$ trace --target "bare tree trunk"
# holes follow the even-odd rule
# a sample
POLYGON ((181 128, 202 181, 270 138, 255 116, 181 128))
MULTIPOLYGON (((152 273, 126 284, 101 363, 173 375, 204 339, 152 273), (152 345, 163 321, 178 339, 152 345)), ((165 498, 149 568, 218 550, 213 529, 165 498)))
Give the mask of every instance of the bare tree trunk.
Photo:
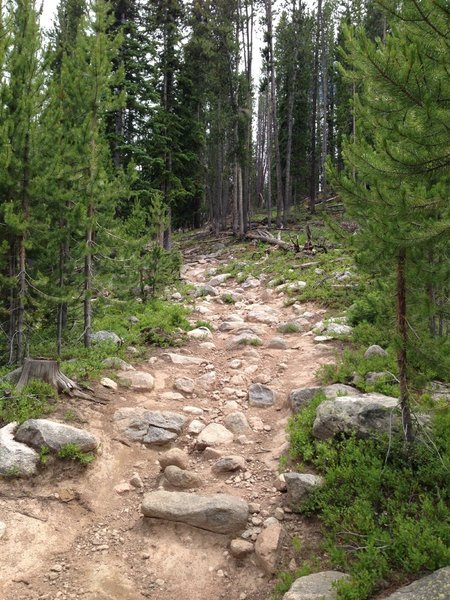
POLYGON ((237 173, 238 195, 238 202, 239 224, 239 236, 243 238, 246 229, 244 219, 244 215, 243 192, 243 186, 242 169, 238 164, 237 169, 237 173))
POLYGON ((408 443, 412 441, 413 437, 412 422, 410 406, 410 399, 408 385, 407 362, 407 348, 408 338, 407 329, 406 296, 406 281, 405 277, 406 263, 406 250, 403 248, 399 250, 397 258, 397 331, 399 338, 399 347, 397 351, 397 362, 399 371, 400 393, 400 406, 402 413, 402 420, 405 439, 408 443))
POLYGON ((272 121, 273 145, 275 157, 275 161, 277 186, 277 212, 276 223, 277 227, 281 227, 281 221, 283 205, 283 187, 282 176, 281 157, 280 150, 277 112, 276 93, 275 74, 273 50, 272 6, 271 0, 265 0, 267 27, 267 31, 269 54, 270 87, 271 97, 271 117, 272 121))
POLYGON ((327 117, 328 109, 328 50, 326 42, 325 20, 325 16, 322 10, 320 31, 321 39, 321 60, 322 82, 322 109, 323 113, 322 118, 322 133, 321 156, 321 172, 322 190, 325 191, 326 185, 326 160, 328 152, 328 121, 327 117))
POLYGON ((271 115, 271 103, 270 98, 268 92, 267 103, 267 189, 267 199, 268 221, 268 229, 270 230, 272 223, 272 138, 271 115))
MULTIPOLYGON (((15 340, 17 321, 17 307, 16 292, 17 292, 15 284, 11 283, 9 295, 9 317, 8 334, 9 346, 8 350, 9 356, 9 364, 13 364, 16 360, 17 357, 16 352, 16 340, 15 340)), ((8 273, 10 281, 14 283, 17 273, 16 239, 13 239, 10 243, 8 261, 8 273)))
POLYGON ((310 174, 309 196, 310 194, 309 208, 310 212, 314 215, 317 196, 317 123, 317 112, 319 77, 319 54, 320 34, 321 24, 322 0, 318 0, 316 27, 316 40, 314 54, 313 90, 312 101, 311 126, 311 151, 310 174))
POLYGON ((87 224, 85 240, 86 248, 86 252, 84 264, 84 330, 83 337, 84 345, 87 349, 91 344, 92 320, 92 295, 93 265, 92 256, 93 234, 93 227, 92 223, 94 211, 93 208, 93 202, 90 198, 87 209, 87 224))

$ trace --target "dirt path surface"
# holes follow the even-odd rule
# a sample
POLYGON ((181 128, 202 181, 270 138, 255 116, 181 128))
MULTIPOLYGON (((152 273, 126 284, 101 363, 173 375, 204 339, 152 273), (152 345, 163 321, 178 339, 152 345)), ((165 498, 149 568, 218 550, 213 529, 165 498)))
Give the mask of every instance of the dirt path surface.
MULTIPOLYGON (((320 318, 320 311, 309 305, 284 307, 282 295, 264 287, 263 282, 251 279, 240 287, 232 278, 223 282, 212 281, 220 295, 197 298, 193 318, 210 322, 215 327, 210 339, 190 339, 185 347, 170 352, 199 359, 199 364, 175 365, 166 351, 161 350, 147 363, 136 367, 155 376, 155 389, 148 393, 136 393, 123 387, 110 393, 107 404, 79 403, 74 411, 82 421, 73 424, 91 431, 101 440, 101 454, 87 470, 54 465, 30 480, 2 481, 0 492, 0 516, 7 526, 7 533, 0 543, 0 598, 7 600, 136 600, 151 598, 168 600, 267 599, 271 594, 270 577, 260 567, 254 553, 240 561, 230 555, 230 537, 177 523, 143 517, 140 510, 143 495, 161 486, 161 471, 158 460, 171 446, 149 446, 126 439, 118 424, 116 411, 126 408, 173 411, 189 417, 184 431, 172 445, 188 453, 189 470, 198 476, 202 486, 190 493, 204 495, 225 493, 242 498, 251 504, 249 523, 244 536, 254 542, 268 517, 278 516, 288 534, 294 532, 308 546, 308 533, 299 519, 284 508, 284 494, 278 490, 278 462, 286 443, 285 427, 290 413, 286 400, 290 389, 316 384, 314 373, 321 364, 333 361, 332 348, 314 343, 309 326, 320 318), (199 428, 211 422, 224 423, 228 414, 242 412, 250 425, 243 434, 236 434, 231 444, 217 446, 213 452, 202 452, 196 443, 197 434, 188 430, 193 419, 200 421, 199 428), (247 392, 250 385, 260 382, 276 393, 275 403, 267 409, 249 405, 247 392), (219 474, 211 468, 217 458, 214 454, 239 455, 245 458, 245 467, 241 471, 219 474), (250 330, 261 339, 262 345, 232 345, 239 330, 250 330), (189 377, 194 383, 194 392, 173 396, 175 379, 189 377), (279 324, 300 319, 303 331, 284 335, 277 332, 279 324), (224 303, 219 296, 225 292, 235 296, 236 304, 224 303), (129 485, 132 478, 139 486, 129 485)), ((190 254, 182 276, 193 285, 207 284, 214 276, 214 271, 228 259, 190 254)), ((288 561, 290 543, 288 536, 285 548, 288 561)))

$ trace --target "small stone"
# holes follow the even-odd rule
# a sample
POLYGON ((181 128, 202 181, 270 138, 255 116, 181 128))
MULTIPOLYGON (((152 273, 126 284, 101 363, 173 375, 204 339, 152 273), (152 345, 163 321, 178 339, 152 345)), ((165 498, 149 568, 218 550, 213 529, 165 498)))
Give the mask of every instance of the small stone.
POLYGON ((235 434, 239 434, 244 433, 249 430, 249 424, 245 416, 242 412, 233 412, 226 416, 224 420, 224 424, 228 430, 235 434))
POLYGON ((181 469, 174 465, 168 465, 164 471, 164 475, 169 484, 176 488, 183 489, 188 489, 197 488, 201 486, 202 482, 201 478, 194 473, 181 469))
POLYGON ((165 392, 160 395, 160 400, 165 401, 184 401, 185 397, 181 394, 177 392, 173 392, 169 391, 170 392, 165 392))
POLYGON ((284 339, 279 337, 274 337, 269 340, 268 344, 268 348, 275 349, 283 350, 287 349, 288 345, 284 339))
POLYGON ((227 472, 231 472, 245 469, 246 463, 245 458, 238 455, 232 455, 228 456, 224 456, 218 459, 211 469, 216 472, 220 473, 227 472))
POLYGON ((253 553, 254 548, 252 543, 238 538, 231 540, 230 545, 230 553, 234 558, 241 559, 248 555, 253 553))
POLYGON ((141 489, 145 486, 144 485, 142 479, 138 473, 134 473, 131 478, 130 481, 130 485, 131 485, 136 488, 141 489))
POLYGON ((183 412, 194 415, 199 416, 203 415, 204 411, 202 408, 191 406, 184 406, 183 408, 183 412))
POLYGON ((274 516, 277 520, 282 521, 284 520, 285 516, 283 509, 280 507, 278 507, 275 509, 274 516))
POLYGON ((0 521, 0 540, 5 536, 6 532, 6 524, 4 522, 0 521))
POLYGON ((174 384, 174 388, 182 393, 191 394, 194 392, 194 382, 192 379, 188 378, 176 378, 174 384))
POLYGON ((242 364, 242 361, 238 359, 233 359, 229 364, 230 368, 234 369, 238 369, 241 368, 242 364))
POLYGON ((50 571, 57 572, 59 573, 62 572, 63 568, 64 567, 60 564, 59 563, 55 564, 50 567, 50 571))
POLYGON ((198 441, 200 445, 210 446, 223 445, 227 445, 233 442, 234 437, 233 433, 226 428, 222 425, 218 423, 210 423, 202 430, 198 437, 198 441))
POLYGON ((215 460, 221 457, 223 453, 219 450, 215 448, 211 447, 206 447, 204 451, 203 452, 203 457, 207 460, 215 460))
POLYGON ((154 388, 154 380, 153 376, 149 373, 142 371, 130 371, 125 375, 121 376, 121 380, 123 380, 125 384, 130 386, 131 390, 141 392, 151 392, 154 388))
POLYGON ((197 419, 193 419, 195 420, 192 420, 188 427, 188 433, 195 435, 198 435, 205 427, 205 423, 197 419))
POLYGON ((107 389, 112 389, 113 391, 117 391, 118 388, 118 384, 110 378, 105 377, 100 380, 100 384, 104 387, 109 388, 107 389))
POLYGON ((269 576, 276 572, 280 556, 284 534, 282 527, 276 519, 274 523, 264 529, 258 536, 255 546, 255 551, 258 561, 264 570, 269 576))

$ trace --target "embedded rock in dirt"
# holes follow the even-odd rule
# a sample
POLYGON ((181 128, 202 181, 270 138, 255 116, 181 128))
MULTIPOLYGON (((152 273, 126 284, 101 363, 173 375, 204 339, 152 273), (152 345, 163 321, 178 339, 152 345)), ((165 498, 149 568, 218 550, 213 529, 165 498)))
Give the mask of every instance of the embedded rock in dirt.
POLYGON ((257 346, 262 345, 262 340, 252 331, 244 331, 233 337, 226 345, 226 349, 230 350, 234 350, 242 347, 248 345, 253 345, 257 346))
POLYGON ((188 378, 177 378, 174 382, 174 388, 179 391, 188 394, 192 394, 194 391, 194 382, 192 379, 188 378))
POLYGON ((20 477, 29 476, 35 474, 37 465, 39 461, 39 454, 31 448, 14 440, 14 433, 17 427, 17 423, 13 422, 0 429, 0 476, 15 476, 20 477))
POLYGON ((2 521, 0 521, 0 540, 5 536, 6 530, 6 524, 2 521))
POLYGON ((166 480, 171 486, 176 487, 182 489, 189 489, 201 487, 202 481, 200 477, 194 473, 182 469, 175 465, 170 465, 165 468, 164 472, 164 476, 166 480))
POLYGON ((350 326, 344 324, 338 323, 330 323, 327 327, 325 331, 325 334, 329 336, 344 335, 348 335, 352 334, 353 328, 350 326))
POLYGON ((114 381, 109 378, 105 377, 104 377, 100 380, 100 384, 104 387, 105 387, 114 391, 117 391, 118 387, 118 384, 114 381))
POLYGON ((198 444, 201 446, 206 446, 227 445, 233 442, 234 437, 233 433, 226 428, 222 425, 218 423, 210 423, 202 430, 197 439, 198 444))
POLYGON ((273 349, 284 350, 288 348, 288 345, 286 341, 282 338, 278 337, 275 337, 270 339, 267 345, 267 347, 273 349))
POLYGON ((195 420, 192 420, 188 427, 188 433, 195 435, 198 435, 205 427, 205 423, 197 419, 193 419, 195 420))
POLYGON ((309 494, 312 490, 319 486, 323 485, 324 479, 320 476, 309 474, 303 474, 295 472, 287 472, 283 474, 287 489, 287 500, 290 508, 295 512, 299 510, 302 502, 309 494))
POLYGON ((174 465, 184 470, 188 469, 189 463, 189 456, 179 448, 172 448, 166 452, 158 459, 161 469, 163 470, 170 465, 174 465))
POLYGON ((222 284, 232 277, 232 275, 228 273, 223 273, 225 274, 220 274, 215 276, 209 281, 208 285, 212 286, 213 287, 218 286, 222 284))
POLYGON ((162 445, 176 439, 178 435, 187 421, 187 417, 178 413, 167 411, 150 411, 140 408, 134 408, 128 407, 116 411, 114 418, 119 428, 127 438, 133 441, 141 441, 148 444, 162 445))
POLYGON ((263 408, 269 407, 273 405, 275 400, 275 392, 266 386, 259 383, 255 383, 249 387, 248 392, 249 405, 251 406, 263 408))
POLYGON ((206 284, 202 284, 204 285, 199 285, 195 286, 194 292, 194 296, 197 297, 203 297, 208 295, 214 297, 219 295, 219 293, 213 286, 206 284))
POLYGON ((218 473, 231 472, 239 470, 245 470, 246 466, 246 461, 244 457, 237 455, 232 455, 228 456, 224 456, 220 458, 216 461, 212 467, 212 470, 218 473))
POLYGON ((346 396, 338 397, 333 400, 323 402, 318 407, 313 427, 313 434, 317 439, 325 440, 341 433, 355 432, 357 436, 365 438, 376 433, 388 433, 393 427, 398 425, 399 418, 397 409, 399 400, 381 394, 374 393, 358 396, 346 396))
POLYGON ((152 426, 149 426, 145 434, 141 439, 142 442, 146 444, 157 445, 164 445, 177 439, 178 435, 177 433, 164 429, 152 426))
POLYGON ((372 357, 375 356, 387 357, 388 353, 380 346, 375 344, 368 347, 364 354, 364 358, 367 359, 372 357))
POLYGON ((275 521, 261 531, 256 541, 255 548, 256 557, 263 570, 269 575, 273 575, 277 570, 278 563, 280 558, 281 549, 284 535, 284 531, 280 523, 276 519, 275 521))
POLYGON ((45 419, 29 419, 22 424, 17 430, 15 436, 16 440, 38 449, 45 446, 51 450, 58 452, 64 446, 68 444, 73 444, 77 446, 80 451, 87 452, 94 450, 98 447, 99 443, 94 435, 86 431, 67 425, 45 419))
POLYGON ((387 597, 386 600, 447 600, 450 596, 450 567, 444 567, 423 578, 419 579, 408 585, 399 589, 395 592, 387 597))
POLYGON ((208 391, 213 391, 216 386, 216 373, 213 371, 209 371, 197 379, 197 383, 203 390, 208 391))
POLYGON ((163 401, 184 401, 185 397, 181 394, 177 392, 173 392, 169 391, 170 392, 165 392, 161 394, 160 393, 159 399, 163 401))
POLYGON ((374 385, 379 382, 382 381, 395 381, 395 380, 392 375, 388 372, 367 372, 366 375, 365 379, 366 383, 370 385, 374 385))
POLYGON ((249 425, 246 416, 241 412, 233 412, 225 417, 224 422, 225 427, 229 430, 234 434, 246 433, 249 429, 249 425))
POLYGON ((301 577, 295 581, 288 592, 283 596, 283 600, 335 600, 337 597, 337 591, 333 586, 333 582, 345 579, 351 579, 347 574, 335 571, 325 571, 306 576, 301 577))
POLYGON ((187 333, 188 337, 195 339, 200 339, 211 338, 212 334, 209 328, 203 326, 193 329, 187 333))
POLYGON ((208 362, 204 359, 199 357, 181 354, 173 353, 165 353, 160 357, 167 361, 177 365, 187 366, 196 365, 200 365, 208 362))
POLYGON ((321 390, 329 401, 343 395, 350 396, 360 396, 364 394, 357 389, 349 385, 336 383, 323 387, 321 390))
POLYGON ((122 359, 118 357, 110 357, 103 360, 102 364, 105 368, 110 369, 115 369, 125 371, 134 371, 135 369, 133 366, 122 359))
POLYGON ((234 558, 241 559, 253 553, 254 547, 252 543, 242 539, 239 538, 231 540, 230 545, 230 553, 234 558))
POLYGON ((154 380, 153 376, 149 373, 142 371, 129 371, 126 376, 122 376, 121 380, 122 380, 125 385, 129 385, 131 390, 141 392, 151 392, 154 388, 154 380))
POLYGON ((219 494, 208 496, 203 496, 182 492, 155 491, 149 493, 144 496, 141 509, 144 516, 178 522, 182 523, 217 533, 226 534, 241 532, 246 527, 248 515, 248 503, 238 498, 224 494, 219 494))
POLYGON ((279 314, 269 308, 261 307, 256 306, 252 308, 247 315, 247 320, 250 322, 255 322, 269 325, 276 324, 279 319, 279 314))

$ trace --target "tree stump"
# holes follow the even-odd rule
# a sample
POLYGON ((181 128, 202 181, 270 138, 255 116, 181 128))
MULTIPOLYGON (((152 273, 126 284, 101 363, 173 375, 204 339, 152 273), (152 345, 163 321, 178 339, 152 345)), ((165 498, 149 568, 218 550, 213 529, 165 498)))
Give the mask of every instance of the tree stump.
POLYGON ((41 380, 49 384, 53 387, 60 393, 66 393, 70 395, 88 399, 92 399, 89 395, 84 393, 76 383, 62 373, 56 360, 40 358, 32 359, 27 357, 21 370, 20 376, 16 385, 16 389, 20 391, 33 379, 41 380))

